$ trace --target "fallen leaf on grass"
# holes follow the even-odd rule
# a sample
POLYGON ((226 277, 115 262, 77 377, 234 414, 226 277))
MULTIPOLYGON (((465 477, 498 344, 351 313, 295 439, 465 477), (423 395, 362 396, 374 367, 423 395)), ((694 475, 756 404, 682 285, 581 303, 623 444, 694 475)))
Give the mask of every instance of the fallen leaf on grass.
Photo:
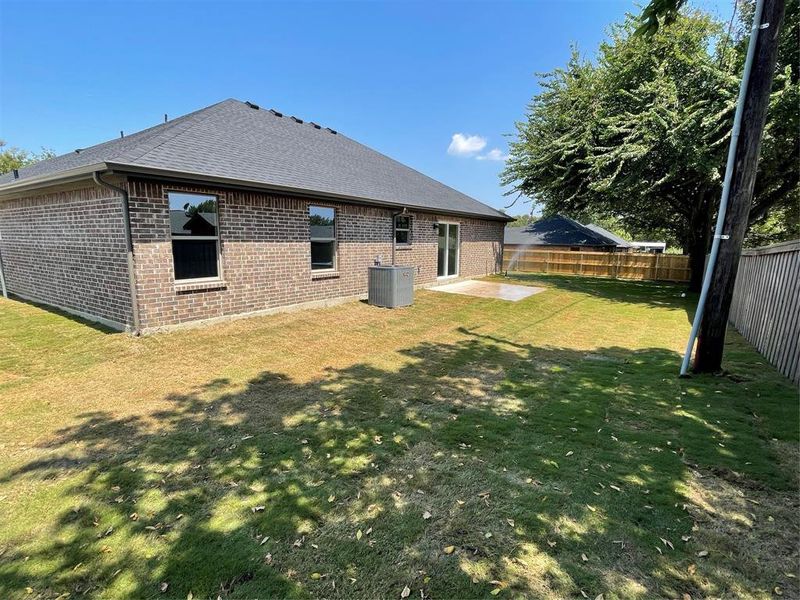
POLYGON ((425 511, 422 516, 423 519, 426 520, 430 519, 432 516, 432 515, 429 511, 425 511))
POLYGON ((408 598, 410 595, 411 591, 409 587, 405 586, 402 591, 400 597, 403 598, 408 598))
POLYGON ((162 582, 160 585, 160 590, 163 594, 164 593, 168 590, 169 584, 166 582, 162 582))
POLYGON ((485 538, 487 539, 491 538, 493 534, 490 532, 486 532, 484 535, 485 538))
POLYGON ((251 508, 251 512, 254 513, 258 512, 262 512, 265 510, 265 506, 263 505, 259 505, 251 508))
POLYGON ((502 588, 498 587, 490 591, 490 594, 495 596, 499 594, 501 592, 502 588))
POLYGON ((573 455, 575 453, 572 451, 568 451, 565 456, 568 457, 573 455))
POLYGON ((443 549, 444 553, 449 555, 453 553, 455 550, 455 546, 450 545, 452 546, 447 546, 443 549))
POLYGON ((587 556, 583 553, 582 552, 581 557, 582 561, 586 562, 587 561, 589 560, 587 556))
POLYGON ((362 530, 360 528, 356 533, 356 539, 359 540, 362 538, 363 534, 362 530))
POLYGON ((313 580, 320 580, 322 576, 320 573, 316 572, 315 572, 311 574, 310 577, 313 580))
POLYGON ((506 521, 510 527, 515 527, 515 522, 513 519, 507 518, 506 521))
POLYGON ((706 550, 701 550, 703 551, 699 551, 697 554, 698 557, 704 557, 708 556, 709 552, 706 550))
POLYGON ((586 505, 589 510, 593 512, 596 512, 597 509, 596 508, 592 506, 587 504, 588 505, 586 505))
POLYGON ((327 500, 328 500, 329 503, 331 503, 335 501, 336 497, 335 495, 330 495, 327 500))
POLYGON ((690 575, 694 575, 696 572, 697 568, 695 564, 691 564, 687 567, 687 571, 690 575))

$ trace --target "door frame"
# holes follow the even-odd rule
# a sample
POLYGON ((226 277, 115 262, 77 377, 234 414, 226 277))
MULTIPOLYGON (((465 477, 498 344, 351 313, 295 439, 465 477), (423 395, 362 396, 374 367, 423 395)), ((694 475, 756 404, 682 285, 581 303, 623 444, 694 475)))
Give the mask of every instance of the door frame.
POLYGON ((460 273, 460 247, 461 223, 454 221, 437 221, 437 279, 441 280, 455 278, 459 277, 460 273), (444 271, 445 275, 438 275, 438 244, 439 228, 444 225, 448 226, 453 225, 457 226, 456 245, 456 254, 455 258, 456 266, 456 270, 454 274, 450 275, 447 274, 449 263, 449 256, 446 248, 450 238, 450 228, 447 226, 445 240, 445 251, 444 255, 445 265, 444 271))

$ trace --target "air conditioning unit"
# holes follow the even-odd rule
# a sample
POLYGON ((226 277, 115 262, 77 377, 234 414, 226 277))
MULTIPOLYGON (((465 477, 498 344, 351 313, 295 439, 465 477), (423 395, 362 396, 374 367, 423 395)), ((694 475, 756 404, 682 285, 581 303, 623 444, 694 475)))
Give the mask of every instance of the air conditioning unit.
POLYGON ((376 306, 392 308, 411 305, 413 303, 414 275, 416 267, 410 266, 370 266, 368 277, 368 303, 376 306))

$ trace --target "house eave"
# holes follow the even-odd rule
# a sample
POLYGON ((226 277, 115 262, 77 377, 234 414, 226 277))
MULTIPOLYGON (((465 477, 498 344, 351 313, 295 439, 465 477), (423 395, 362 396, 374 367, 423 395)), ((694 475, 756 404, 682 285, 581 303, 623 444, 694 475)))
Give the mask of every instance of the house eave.
POLYGON ((91 178, 93 172, 104 171, 108 169, 107 163, 100 162, 61 172, 42 176, 25 178, 0 185, 0 199, 16 196, 24 192, 52 185, 60 185, 91 178))
POLYGON ((216 184, 231 189, 272 192, 315 200, 339 201, 348 203, 397 209, 407 208, 423 212, 459 216, 469 218, 493 220, 503 222, 509 222, 515 219, 500 214, 494 215, 442 209, 420 205, 412 205, 401 203, 298 188, 198 173, 123 164, 108 163, 108 167, 113 174, 128 176, 138 176, 144 178, 162 181, 181 181, 216 184))
POLYGON ((110 162, 100 162, 45 176, 26 178, 0 185, 0 199, 18 196, 22 193, 51 185, 58 185, 90 178, 93 172, 104 172, 127 176, 135 176, 164 181, 184 181, 215 184, 234 189, 274 192, 310 199, 340 201, 349 203, 398 209, 407 208, 430 213, 507 222, 515 220, 500 213, 496 215, 441 209, 419 205, 412 205, 401 203, 277 185, 205 174, 110 162))

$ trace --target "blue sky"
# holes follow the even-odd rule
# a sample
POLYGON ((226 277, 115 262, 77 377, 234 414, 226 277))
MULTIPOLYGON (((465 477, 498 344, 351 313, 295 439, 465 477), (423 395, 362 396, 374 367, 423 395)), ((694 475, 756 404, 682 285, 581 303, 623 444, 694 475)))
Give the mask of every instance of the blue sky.
MULTIPOLYGON (((508 138, 537 88, 535 75, 565 64, 572 44, 590 56, 611 23, 640 8, 631 0, 538 0, 526 2, 138 2, 0 1, 0 138, 12 145, 37 151, 42 145, 61 153, 117 137, 121 129, 130 133, 161 122, 165 112, 172 118, 229 97, 250 101, 329 126, 499 209, 509 202, 497 181, 508 138)), ((697 0, 694 4, 728 19, 732 0, 697 0)), ((522 206, 509 212, 526 212, 522 206)))

